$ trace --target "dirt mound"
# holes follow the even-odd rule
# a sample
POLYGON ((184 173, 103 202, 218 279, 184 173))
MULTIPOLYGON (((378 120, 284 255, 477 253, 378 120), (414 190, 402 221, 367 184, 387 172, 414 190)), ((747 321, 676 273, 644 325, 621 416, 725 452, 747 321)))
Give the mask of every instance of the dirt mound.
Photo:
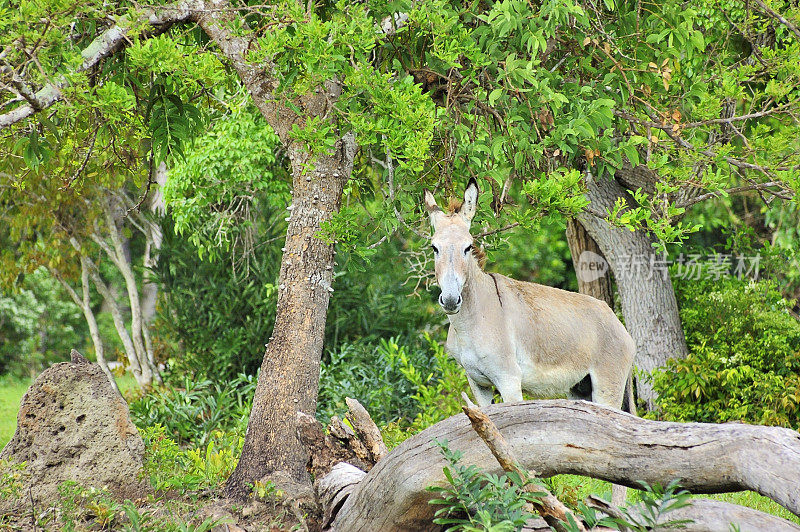
MULTIPOLYGON (((17 491, 21 494, 16 504, 30 504, 30 495, 39 507, 49 505, 58 499, 58 486, 66 481, 74 481, 85 487, 107 488, 119 498, 136 498, 144 495, 148 484, 141 479, 143 463, 144 442, 130 419, 127 403, 112 387, 100 368, 73 350, 71 362, 56 364, 41 373, 22 398, 15 435, 0 453, 0 460, 18 464, 26 462, 17 491)), ((0 507, 13 505, 14 501, 0 501, 0 507)))

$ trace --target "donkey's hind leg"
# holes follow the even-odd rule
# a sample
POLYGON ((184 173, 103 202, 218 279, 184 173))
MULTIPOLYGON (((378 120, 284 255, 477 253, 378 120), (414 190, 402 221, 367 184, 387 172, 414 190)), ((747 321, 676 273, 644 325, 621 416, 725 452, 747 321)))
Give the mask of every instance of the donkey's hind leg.
MULTIPOLYGON (((592 401, 612 408, 621 409, 623 405, 623 399, 625 394, 627 381, 627 375, 621 380, 616 374, 606 375, 598 375, 594 373, 590 373, 591 377, 592 393, 592 401)), ((623 486, 612 484, 612 493, 611 502, 613 506, 619 507, 625 504, 627 496, 627 488, 623 486)))

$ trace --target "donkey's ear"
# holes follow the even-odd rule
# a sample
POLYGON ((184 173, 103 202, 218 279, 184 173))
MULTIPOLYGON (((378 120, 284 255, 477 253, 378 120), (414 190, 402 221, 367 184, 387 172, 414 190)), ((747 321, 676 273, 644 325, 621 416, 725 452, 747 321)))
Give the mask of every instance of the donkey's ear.
POLYGON ((473 218, 476 212, 479 192, 477 182, 473 176, 470 180, 465 190, 463 203, 459 211, 460 215, 468 225, 473 218))
POLYGON ((443 211, 439 207, 432 193, 426 188, 424 190, 424 201, 425 207, 430 216, 430 220, 435 232, 436 227, 436 223, 439 218, 444 215, 443 211))

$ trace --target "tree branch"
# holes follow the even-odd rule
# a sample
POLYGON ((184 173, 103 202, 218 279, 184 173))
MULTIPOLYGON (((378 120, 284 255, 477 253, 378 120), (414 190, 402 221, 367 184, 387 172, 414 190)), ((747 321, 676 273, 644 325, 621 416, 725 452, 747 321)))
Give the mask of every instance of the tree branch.
MULTIPOLYGON (((0 116, 0 130, 10 126, 27 118, 39 111, 47 108, 62 99, 61 89, 67 85, 67 81, 63 77, 58 81, 47 84, 35 93, 20 77, 12 77, 12 85, 28 103, 20 106, 0 116)), ((99 64, 102 59, 111 55, 131 41, 131 29, 141 27, 124 15, 115 24, 100 35, 81 53, 83 60, 82 64, 77 68, 75 72, 83 72, 99 64)), ((186 0, 175 4, 145 11, 137 22, 143 22, 151 27, 156 28, 177 22, 189 20, 193 13, 192 4, 186 0)))
MULTIPOLYGON (((519 467, 518 462, 506 440, 488 416, 484 413, 462 391, 462 397, 466 403, 461 407, 469 419, 474 430, 486 444, 502 468, 507 472, 515 472, 525 481, 528 477, 527 471, 519 467)), ((558 532, 566 532, 567 528, 563 525, 569 522, 570 515, 580 532, 585 532, 587 528, 572 513, 564 504, 543 487, 532 484, 527 484, 524 489, 529 492, 540 491, 546 494, 532 505, 544 519, 551 526, 558 532)))
POLYGON ((763 183, 757 183, 731 188, 724 190, 708 192, 686 200, 676 205, 679 208, 686 208, 695 204, 711 198, 727 195, 736 194, 753 190, 765 191, 782 199, 790 200, 793 196, 788 196, 777 191, 768 190, 772 187, 781 187, 783 190, 783 183, 774 181, 763 183))
POLYGON ((790 22, 783 16, 772 9, 768 6, 761 0, 754 0, 755 3, 760 7, 771 17, 778 21, 785 26, 794 33, 796 37, 800 40, 800 30, 790 22))

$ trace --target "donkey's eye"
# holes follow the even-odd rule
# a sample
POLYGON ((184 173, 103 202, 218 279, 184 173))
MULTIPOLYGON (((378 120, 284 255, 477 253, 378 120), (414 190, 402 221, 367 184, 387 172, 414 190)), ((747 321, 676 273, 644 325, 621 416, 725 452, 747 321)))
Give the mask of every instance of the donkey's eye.
POLYGON ((437 254, 439 253, 439 249, 434 245, 431 245, 431 247, 433 250, 435 254, 437 254))
POLYGON ((464 253, 465 255, 469 254, 472 251, 473 247, 472 245, 469 245, 465 248, 464 253))

